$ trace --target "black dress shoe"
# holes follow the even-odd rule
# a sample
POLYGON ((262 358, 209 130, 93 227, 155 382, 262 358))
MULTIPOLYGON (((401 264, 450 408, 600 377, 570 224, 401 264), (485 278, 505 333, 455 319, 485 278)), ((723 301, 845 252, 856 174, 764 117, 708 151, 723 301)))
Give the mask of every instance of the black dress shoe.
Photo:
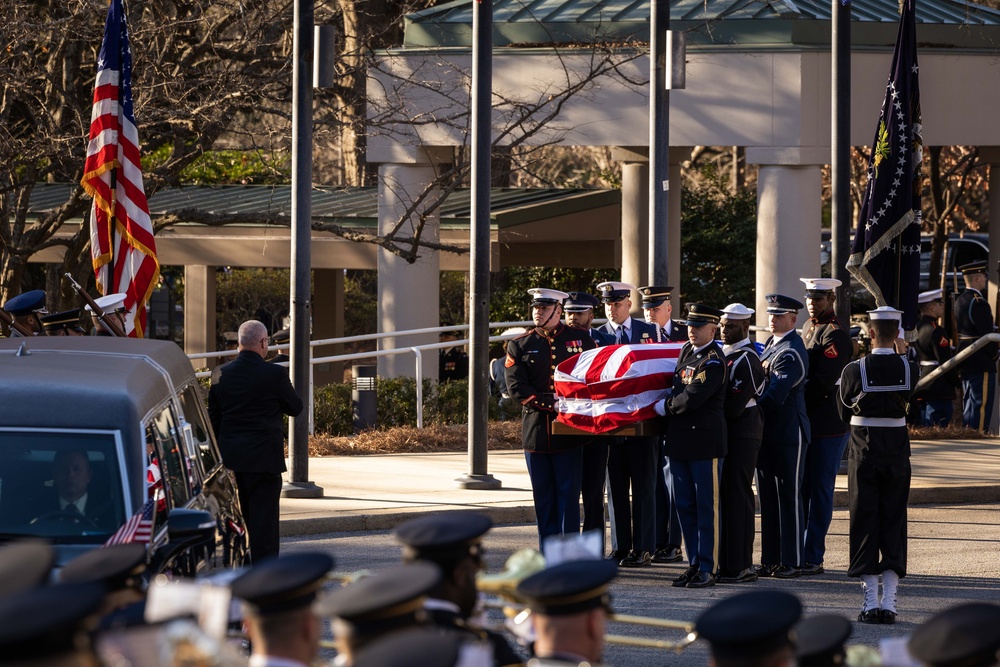
POLYGON ((669 546, 668 547, 657 549, 652 556, 652 563, 669 563, 680 562, 683 557, 679 547, 669 546))
POLYGON ((867 624, 881 624, 881 610, 877 608, 866 610, 861 612, 858 617, 858 621, 867 624))
POLYGON ((797 578, 801 574, 800 570, 797 568, 785 565, 781 565, 772 571, 772 576, 783 579, 797 578))
POLYGON ((686 585, 689 588, 703 588, 715 585, 716 579, 714 575, 708 572, 699 572, 690 579, 686 585))
POLYGON ((823 574, 824 572, 824 568, 822 564, 805 563, 803 567, 799 568, 799 576, 807 576, 823 574))
POLYGON ((758 573, 752 568, 747 568, 737 573, 726 572, 725 574, 720 572, 716 577, 716 582, 720 584, 732 584, 753 582, 758 580, 758 573))
POLYGON ((628 554, 619 564, 622 567, 643 567, 651 565, 652 561, 651 553, 646 552, 637 553, 633 551, 628 554))
POLYGON ((695 577, 699 574, 698 569, 690 565, 680 576, 673 580, 671 585, 674 587, 684 587, 695 577))
POLYGON ((897 616, 896 612, 890 610, 884 609, 879 609, 880 624, 894 624, 897 616))
POLYGON ((628 556, 629 552, 625 550, 622 550, 614 550, 604 559, 611 561, 619 562, 628 556))
POLYGON ((763 564, 756 567, 754 570, 758 577, 767 577, 772 576, 774 570, 780 566, 774 565, 769 565, 763 564))

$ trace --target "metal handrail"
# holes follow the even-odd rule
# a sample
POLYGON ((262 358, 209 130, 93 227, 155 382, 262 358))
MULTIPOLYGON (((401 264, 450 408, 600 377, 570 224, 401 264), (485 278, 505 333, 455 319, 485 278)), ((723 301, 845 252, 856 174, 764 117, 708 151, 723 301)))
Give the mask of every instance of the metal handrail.
POLYGON ((917 392, 927 387, 939 378, 958 366, 976 352, 991 343, 1000 343, 1000 333, 990 333, 983 336, 969 347, 964 349, 959 352, 952 358, 919 380, 915 387, 914 392, 917 392))

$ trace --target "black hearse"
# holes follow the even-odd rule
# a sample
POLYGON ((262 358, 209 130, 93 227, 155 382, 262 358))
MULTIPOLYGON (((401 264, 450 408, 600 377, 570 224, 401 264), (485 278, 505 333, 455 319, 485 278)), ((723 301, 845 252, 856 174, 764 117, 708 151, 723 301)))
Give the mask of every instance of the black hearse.
POLYGON ((131 517, 141 512, 149 499, 153 499, 149 559, 151 574, 164 571, 191 576, 204 570, 243 565, 248 541, 232 474, 223 467, 198 384, 189 360, 175 342, 94 337, 36 337, 0 340, 0 542, 26 537, 44 538, 56 545, 58 566, 104 543, 131 517), (84 500, 70 506, 65 497, 84 500))

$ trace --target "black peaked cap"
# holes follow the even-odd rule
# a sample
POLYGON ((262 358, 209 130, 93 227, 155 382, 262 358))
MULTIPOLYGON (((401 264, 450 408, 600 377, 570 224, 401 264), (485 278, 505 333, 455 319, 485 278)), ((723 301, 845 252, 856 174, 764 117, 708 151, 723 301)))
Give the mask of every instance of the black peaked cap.
POLYGON ((318 602, 318 612, 323 616, 339 618, 349 623, 377 622, 411 613, 420 608, 424 596, 440 582, 442 576, 440 568, 430 562, 419 561, 409 564, 394 566, 371 576, 364 577, 330 593, 318 602))
POLYGON ((987 603, 969 603, 946 609, 916 628, 910 637, 908 647, 912 656, 925 664, 935 667, 977 667, 997 664, 1000 647, 1000 606, 987 603))
POLYGON ((40 586, 47 581, 54 561, 54 551, 48 543, 42 540, 24 540, 7 544, 0 548, 0 598, 40 586))
POLYGON ((493 525, 492 519, 487 515, 472 511, 456 510, 429 514, 407 521, 396 528, 395 533, 396 539, 403 544, 408 556, 431 559, 455 557, 469 554, 471 546, 479 543, 482 537, 493 525))
POLYGON ((823 614, 802 619, 795 628, 796 640, 796 654, 799 667, 821 667, 839 664, 834 658, 844 652, 844 644, 851 634, 852 628, 850 622, 842 616, 830 614, 823 614))
POLYGON ((743 656, 748 657, 762 656, 780 648, 794 643, 793 627, 802 615, 802 605, 798 598, 786 592, 766 590, 734 595, 719 602, 701 614, 696 623, 696 632, 710 643, 714 654, 723 658, 743 656))
POLYGON ((4 661, 57 655, 74 650, 77 646, 80 633, 90 629, 90 621, 104 598, 105 590, 100 584, 88 583, 84 584, 63 584, 27 590, 0 599, 0 660, 4 661))
POLYGON ((248 603, 256 612, 265 615, 305 607, 314 601, 318 591, 326 581, 326 576, 334 566, 334 558, 328 554, 317 552, 302 552, 265 559, 231 582, 232 594, 248 603))
POLYGON ((141 588, 141 576, 146 568, 146 548, 144 544, 126 543, 89 551, 69 562, 61 571, 59 577, 62 583, 102 583, 108 592, 129 588, 141 588))
POLYGON ((608 606, 610 599, 608 593, 610 582, 617 573, 617 566, 613 561, 599 560, 577 560, 562 563, 545 569, 522 580, 517 587, 517 594, 527 599, 532 610, 550 616, 567 615, 582 612, 601 606, 608 606))

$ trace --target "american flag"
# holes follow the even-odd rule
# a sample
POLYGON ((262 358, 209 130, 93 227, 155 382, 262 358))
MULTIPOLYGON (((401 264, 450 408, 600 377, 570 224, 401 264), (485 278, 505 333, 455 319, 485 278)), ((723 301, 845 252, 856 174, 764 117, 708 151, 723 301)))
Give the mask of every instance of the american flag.
POLYGON ((656 416, 654 405, 667 396, 678 356, 684 343, 612 345, 586 351, 557 365, 554 377, 556 398, 557 421, 573 427, 597 434, 603 433, 656 416))
POLYGON ((103 547, 113 546, 118 544, 133 543, 147 544, 150 540, 153 523, 154 499, 150 498, 144 504, 141 510, 124 523, 105 543, 103 547))
POLYGON ((847 268, 874 296, 877 306, 892 306, 904 312, 902 322, 904 329, 912 329, 917 319, 917 299, 919 286, 922 171, 922 148, 915 19, 915 0, 904 0, 890 73, 868 164, 868 179, 847 268))
POLYGON ((138 134, 134 119, 131 80, 132 61, 122 0, 111 0, 98 61, 88 148, 81 185, 94 200, 91 212, 91 254, 98 289, 102 294, 125 293, 127 311, 126 332, 133 337, 143 337, 146 323, 146 305, 159 279, 159 267, 141 170, 138 134))

